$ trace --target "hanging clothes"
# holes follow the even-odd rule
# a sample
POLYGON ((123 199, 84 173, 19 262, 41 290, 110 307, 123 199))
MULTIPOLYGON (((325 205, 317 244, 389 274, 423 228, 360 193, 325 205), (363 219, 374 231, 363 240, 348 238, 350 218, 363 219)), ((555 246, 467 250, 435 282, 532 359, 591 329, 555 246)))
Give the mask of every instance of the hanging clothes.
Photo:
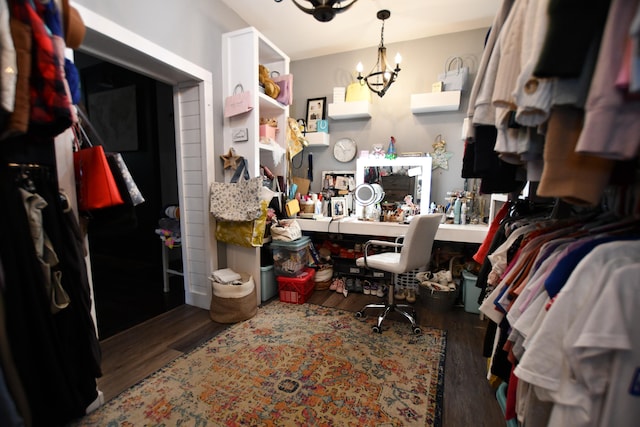
MULTIPOLYGON (((0 258, 4 267, 5 287, 3 294, 8 342, 12 358, 28 403, 30 417, 34 426, 61 426, 82 415, 97 396, 96 378, 101 376, 101 353, 91 312, 90 290, 84 256, 82 236, 74 214, 62 200, 58 191, 55 169, 44 164, 9 166, 7 159, 21 153, 19 157, 25 157, 24 146, 34 144, 11 140, 4 144, 0 164, 0 196, 3 208, 0 217, 1 223, 13 225, 0 230, 0 258), (31 193, 42 222, 43 240, 56 254, 57 263, 48 267, 52 274, 47 278, 43 263, 33 239, 23 195, 25 191, 31 193), (47 286, 55 276, 64 293, 64 304, 52 311, 52 297, 57 285, 47 286)), ((41 158, 53 159, 53 143, 38 144, 41 158)))

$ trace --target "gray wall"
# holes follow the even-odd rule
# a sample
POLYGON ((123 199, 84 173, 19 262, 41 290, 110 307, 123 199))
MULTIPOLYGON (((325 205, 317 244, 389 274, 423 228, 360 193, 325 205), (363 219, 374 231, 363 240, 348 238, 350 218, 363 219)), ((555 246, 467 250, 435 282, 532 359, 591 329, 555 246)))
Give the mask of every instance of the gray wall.
MULTIPOLYGON (((213 75, 214 123, 214 148, 218 153, 223 151, 223 134, 222 93, 221 80, 222 76, 221 41, 222 34, 246 27, 246 22, 219 0, 191 0, 169 1, 145 0, 75 0, 74 2, 83 6, 119 25, 199 66, 211 71, 213 75)), ((216 180, 221 180, 223 176, 223 168, 216 168, 216 180)))
MULTIPOLYGON (((447 191, 463 189, 464 181, 461 177, 461 168, 464 145, 461 139, 461 129, 468 103, 469 90, 464 93, 460 108, 457 112, 443 112, 414 115, 410 110, 410 94, 429 92, 439 73, 443 71, 446 60, 452 56, 461 56, 470 67, 470 87, 481 57, 487 28, 398 43, 386 43, 388 56, 391 61, 399 51, 403 58, 398 79, 383 98, 373 95, 370 119, 342 120, 329 120, 331 143, 330 147, 314 147, 304 153, 303 158, 295 157, 294 162, 297 166, 302 159, 304 164, 293 175, 307 177, 307 153, 312 151, 314 179, 311 187, 313 191, 319 191, 321 183, 321 171, 326 170, 355 170, 355 160, 347 164, 338 162, 332 157, 332 146, 339 138, 350 137, 357 142, 359 150, 370 150, 373 143, 383 143, 386 149, 391 136, 395 136, 397 152, 409 152, 414 151, 433 152, 432 144, 439 133, 447 143, 447 151, 454 153, 447 171, 440 168, 433 171, 431 200, 442 205, 447 191)), ((356 64, 361 61, 366 72, 374 66, 377 51, 375 47, 292 62, 290 67, 294 77, 294 103, 291 107, 291 116, 297 118, 305 118, 306 100, 310 98, 327 97, 327 104, 332 102, 333 86, 346 86, 354 80, 356 64)), ((392 34, 385 34, 385 41, 394 39, 392 34)))
MULTIPOLYGON (((399 51, 403 57, 402 68, 398 80, 382 99, 374 95, 371 120, 330 121, 331 144, 341 137, 352 137, 358 144, 360 149, 369 149, 373 143, 383 143, 386 148, 390 135, 396 138, 398 151, 417 151, 430 152, 435 138, 440 133, 447 143, 447 150, 453 153, 448 170, 435 169, 432 182, 432 200, 442 204, 446 191, 462 189, 464 182, 460 175, 463 144, 460 137, 462 122, 468 101, 468 92, 464 95, 459 112, 413 115, 409 109, 410 94, 430 92, 431 84, 443 69, 446 59, 453 55, 462 56, 472 69, 472 80, 482 52, 486 29, 481 29, 393 44, 393 34, 384 34, 390 59, 399 51)), ((160 2, 149 0, 74 0, 78 3, 114 22, 212 72, 214 81, 214 145, 217 151, 222 151, 222 98, 220 81, 222 73, 221 64, 221 34, 248 26, 240 17, 218 0, 189 0, 160 2)), ((331 103, 333 86, 347 86, 355 76, 355 65, 361 60, 365 70, 371 69, 376 59, 376 48, 365 49, 292 62, 291 71, 294 75, 294 102, 290 113, 295 118, 305 117, 306 99, 326 96, 331 103)), ((349 170, 355 168, 355 162, 343 164, 333 160, 330 147, 312 149, 314 161, 314 179, 311 190, 319 191, 321 170, 349 170)), ((303 158, 295 158, 295 165, 304 160, 302 169, 294 171, 295 175, 306 176, 306 151, 303 158)), ((222 179, 220 167, 215 178, 222 179)))

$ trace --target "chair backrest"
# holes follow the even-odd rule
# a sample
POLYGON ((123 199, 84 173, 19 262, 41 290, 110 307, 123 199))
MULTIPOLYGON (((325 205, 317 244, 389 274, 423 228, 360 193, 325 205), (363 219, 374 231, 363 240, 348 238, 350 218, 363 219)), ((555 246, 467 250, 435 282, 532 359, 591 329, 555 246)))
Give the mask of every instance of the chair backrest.
POLYGON ((402 271, 406 272, 428 265, 430 261, 433 243, 435 239, 435 235, 442 219, 442 214, 425 214, 416 216, 411 221, 407 232, 404 237, 399 264, 403 269, 402 271))

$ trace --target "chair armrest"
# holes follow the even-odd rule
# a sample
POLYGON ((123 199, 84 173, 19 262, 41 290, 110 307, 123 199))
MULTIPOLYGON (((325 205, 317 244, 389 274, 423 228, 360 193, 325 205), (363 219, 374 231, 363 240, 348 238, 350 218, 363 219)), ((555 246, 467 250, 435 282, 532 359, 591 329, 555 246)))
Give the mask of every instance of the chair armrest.
POLYGON ((385 246, 388 247, 402 247, 402 243, 393 242, 381 240, 370 240, 365 243, 365 248, 371 245, 385 246))
POLYGON ((401 248, 403 246, 401 243, 385 241, 381 240, 370 240, 365 243, 365 244, 363 248, 364 256, 363 255, 365 267, 369 268, 367 259, 368 249, 369 246, 374 245, 389 247, 392 247, 396 249, 401 248))

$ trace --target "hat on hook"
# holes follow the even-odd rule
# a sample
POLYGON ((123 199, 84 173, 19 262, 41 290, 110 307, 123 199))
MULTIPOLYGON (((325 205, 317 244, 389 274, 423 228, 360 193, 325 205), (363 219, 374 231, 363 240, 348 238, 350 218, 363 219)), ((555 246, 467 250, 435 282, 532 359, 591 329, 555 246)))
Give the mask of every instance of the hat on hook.
POLYGON ((69 4, 69 0, 62 0, 62 10, 63 18, 64 36, 67 47, 74 49, 79 48, 85 36, 86 28, 78 10, 69 4))

